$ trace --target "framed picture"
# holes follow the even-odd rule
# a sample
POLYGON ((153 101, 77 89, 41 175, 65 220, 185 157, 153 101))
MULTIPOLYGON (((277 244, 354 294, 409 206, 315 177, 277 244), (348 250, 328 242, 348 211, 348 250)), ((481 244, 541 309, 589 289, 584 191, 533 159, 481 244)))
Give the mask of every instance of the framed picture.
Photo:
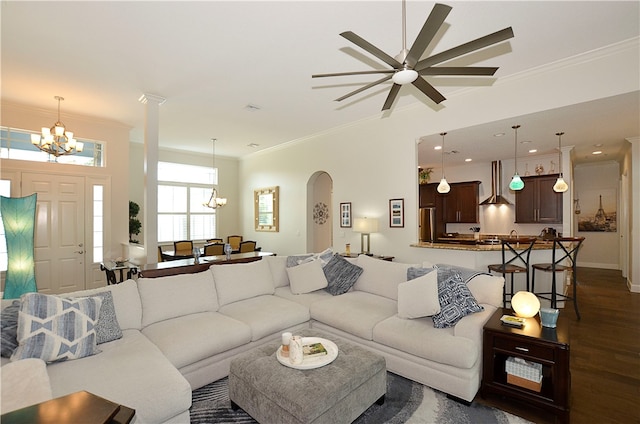
POLYGON ((389 215, 390 219, 389 223, 390 227, 404 227, 404 199, 389 199, 389 215))
POLYGON ((352 226, 351 209, 351 202, 347 202, 343 203, 340 203, 340 227, 343 228, 351 228, 352 226))
POLYGON ((255 231, 279 232, 279 187, 275 186, 256 190, 254 190, 254 207, 255 231))

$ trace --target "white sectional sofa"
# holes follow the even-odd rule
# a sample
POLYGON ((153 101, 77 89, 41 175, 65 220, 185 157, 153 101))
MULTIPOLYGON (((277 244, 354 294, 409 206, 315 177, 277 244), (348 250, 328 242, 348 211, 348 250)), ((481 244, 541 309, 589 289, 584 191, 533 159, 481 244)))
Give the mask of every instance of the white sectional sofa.
MULTIPOLYGON (((228 375, 230 362, 238 354, 279 338, 283 331, 297 332, 310 327, 350 340, 384 356, 389 370, 470 402, 479 388, 481 375, 482 327, 502 301, 503 277, 484 275, 471 276, 466 285, 483 310, 466 316, 449 328, 435 328, 431 316, 407 318, 402 298, 398 299, 398 287, 407 280, 407 270, 414 265, 382 261, 363 256, 349 262, 363 270, 352 287, 346 293, 333 296, 323 288, 318 264, 294 270, 287 268, 288 257, 275 256, 247 264, 215 265, 205 272, 126 281, 118 285, 63 295, 69 297, 90 296, 103 291, 111 292, 118 322, 123 334, 122 338, 97 345, 99 353, 84 358, 47 364, 46 380, 39 381, 34 376, 32 385, 50 384, 52 398, 82 389, 135 409, 137 423, 188 423, 192 390, 228 375)), ((22 380, 24 372, 12 372, 19 362, 2 357, 2 413, 43 399, 4 395, 22 380)), ((420 296, 414 296, 416 303, 421 303, 420 296)), ((3 309, 11 302, 3 300, 3 309)))

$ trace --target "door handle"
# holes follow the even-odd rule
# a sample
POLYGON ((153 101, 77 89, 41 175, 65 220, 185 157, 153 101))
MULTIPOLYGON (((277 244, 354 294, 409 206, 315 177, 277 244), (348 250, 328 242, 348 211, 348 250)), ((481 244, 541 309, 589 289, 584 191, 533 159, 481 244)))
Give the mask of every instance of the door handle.
POLYGON ((86 252, 82 250, 80 251, 74 251, 74 253, 84 254, 86 252))

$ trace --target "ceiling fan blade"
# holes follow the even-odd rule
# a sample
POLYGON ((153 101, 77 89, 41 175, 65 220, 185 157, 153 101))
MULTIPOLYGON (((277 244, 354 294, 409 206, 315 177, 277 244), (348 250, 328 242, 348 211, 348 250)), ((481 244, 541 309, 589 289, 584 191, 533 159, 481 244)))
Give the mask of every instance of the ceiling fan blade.
POLYGON ((350 31, 346 31, 340 34, 340 35, 363 49, 379 59, 393 68, 398 69, 402 67, 402 64, 398 62, 398 61, 370 43, 354 33, 350 31))
POLYGON ((397 71, 393 69, 387 70, 380 70, 364 71, 346 72, 338 73, 316 74, 312 75, 312 78, 330 77, 341 76, 360 75, 373 74, 394 73, 397 71))
POLYGON ((390 109, 396 98, 401 87, 401 85, 394 83, 392 86, 383 106, 382 111, 384 111, 390 109))
POLYGON ((390 75, 382 78, 378 80, 366 85, 343 96, 339 98, 335 99, 335 101, 341 101, 345 99, 361 92, 367 89, 391 79, 390 75))
POLYGON ((442 4, 436 4, 432 10, 405 59, 405 63, 412 67, 416 64, 442 25, 444 21, 452 9, 452 7, 442 4))
POLYGON ((491 76, 500 68, 496 67, 429 67, 419 71, 419 75, 468 75, 491 76))
POLYGON ((514 36, 512 28, 510 27, 504 29, 453 48, 419 61, 414 68, 416 71, 420 71, 434 65, 462 55, 466 54, 511 38, 514 36))
POLYGON ((438 104, 445 100, 445 97, 423 78, 419 76, 412 84, 416 87, 437 104, 438 104))

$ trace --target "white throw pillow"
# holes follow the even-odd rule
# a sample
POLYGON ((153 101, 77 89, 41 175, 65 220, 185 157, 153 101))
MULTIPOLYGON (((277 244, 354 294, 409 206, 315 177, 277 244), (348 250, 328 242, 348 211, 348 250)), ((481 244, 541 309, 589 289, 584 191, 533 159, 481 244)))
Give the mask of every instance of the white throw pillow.
POLYGON ((398 284, 398 317, 411 319, 424 317, 433 315, 440 312, 440 306, 438 294, 437 270, 434 270, 422 276, 406 282, 398 284))
POLYGON ((275 291, 273 279, 269 264, 263 260, 260 260, 248 263, 239 263, 220 265, 213 265, 209 268, 213 273, 218 299, 220 306, 255 297, 262 295, 267 295, 274 294, 275 291))
POLYGON ((262 260, 267 262, 270 267, 274 283, 274 287, 285 287, 289 285, 289 281, 288 276, 286 270, 287 256, 265 256, 262 260))
POLYGON ((286 269, 289 279, 292 293, 299 294, 309 293, 321 289, 326 288, 328 284, 327 280, 324 274, 321 261, 319 259, 286 269))
POLYGON ((398 290, 397 288, 399 283, 407 281, 407 272, 408 268, 416 265, 401 263, 397 263, 378 259, 363 255, 359 255, 357 265, 363 269, 363 272, 354 285, 353 290, 363 291, 385 297, 393 300, 397 300, 398 290))

